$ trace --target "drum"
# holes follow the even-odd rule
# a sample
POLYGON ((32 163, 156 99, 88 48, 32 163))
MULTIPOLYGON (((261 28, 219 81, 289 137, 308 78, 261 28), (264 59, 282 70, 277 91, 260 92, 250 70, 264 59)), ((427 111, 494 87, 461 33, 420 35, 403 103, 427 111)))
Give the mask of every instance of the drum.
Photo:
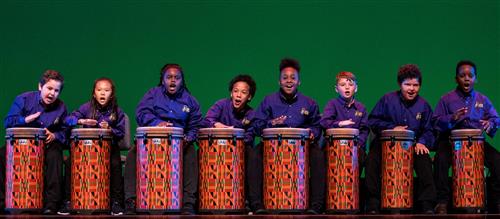
POLYGON ((381 171, 382 177, 381 188, 381 205, 382 209, 401 210, 411 210, 413 207, 413 160, 415 136, 413 131, 409 130, 383 130, 380 137, 382 149, 381 171))
POLYGON ((452 142, 453 149, 452 162, 453 206, 454 208, 473 209, 481 209, 485 207, 485 189, 484 184, 485 180, 484 171, 484 138, 480 129, 459 129, 457 130, 452 130, 450 138, 452 142))
POLYGON ((144 212, 152 214, 159 214, 180 212, 182 207, 183 185, 182 187, 183 141, 183 129, 175 127, 139 127, 136 131, 137 163, 137 204, 136 208, 137 212, 144 212))
POLYGON ((199 130, 198 138, 199 142, 199 208, 200 212, 220 213, 241 212, 245 212, 245 165, 245 159, 244 130, 233 128, 204 128, 199 130))
POLYGON ((109 212, 110 208, 110 163, 112 136, 111 129, 91 128, 76 128, 71 131, 71 209, 82 214, 89 214, 99 212, 109 212))
POLYGON ((264 195, 263 199, 265 208, 272 212, 301 212, 307 209, 309 204, 309 142, 310 130, 297 128, 269 128, 263 130, 264 154, 264 184, 264 195))
POLYGON ((327 159, 328 163, 327 176, 327 189, 326 212, 343 212, 345 213, 350 212, 354 213, 359 211, 359 176, 358 149, 357 140, 359 133, 359 129, 345 128, 335 128, 326 130, 327 146, 327 159))
POLYGON ((45 130, 41 128, 8 128, 6 131, 6 174, 5 197, 5 210, 15 214, 28 211, 40 212, 43 208, 44 172, 44 150, 45 130))

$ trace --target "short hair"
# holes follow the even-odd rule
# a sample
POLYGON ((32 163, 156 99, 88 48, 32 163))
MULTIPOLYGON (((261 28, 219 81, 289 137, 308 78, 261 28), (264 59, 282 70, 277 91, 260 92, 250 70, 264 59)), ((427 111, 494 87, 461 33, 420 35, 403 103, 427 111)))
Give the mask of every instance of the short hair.
POLYGON ((294 59, 290 58, 284 58, 283 60, 282 58, 279 68, 280 74, 282 70, 288 67, 292 67, 293 68, 298 72, 300 72, 300 65, 298 61, 294 59))
POLYGON ((408 64, 401 66, 398 71, 398 77, 397 75, 398 84, 402 84, 403 81, 407 79, 417 79, 420 85, 422 84, 422 76, 420 71, 417 65, 413 64, 408 64))
POLYGON ((48 69, 42 75, 39 81, 40 85, 42 86, 51 80, 59 81, 61 83, 61 87, 60 89, 62 92, 64 82, 64 78, 58 71, 54 70, 48 69))
POLYGON ((350 80, 356 83, 357 83, 357 80, 355 76, 352 72, 344 71, 340 72, 336 75, 336 83, 338 83, 340 79, 344 78, 348 80, 350 80))
POLYGON ((239 82, 243 82, 247 83, 249 87, 249 91, 251 96, 254 97, 256 92, 256 84, 252 77, 250 75, 242 74, 241 74, 236 76, 230 81, 228 89, 231 92, 235 83, 239 82))
POLYGON ((477 71, 475 63, 471 62, 473 61, 467 60, 462 60, 458 62, 456 66, 456 75, 458 75, 461 67, 464 65, 471 65, 469 66, 473 67, 475 76, 477 76, 477 71))

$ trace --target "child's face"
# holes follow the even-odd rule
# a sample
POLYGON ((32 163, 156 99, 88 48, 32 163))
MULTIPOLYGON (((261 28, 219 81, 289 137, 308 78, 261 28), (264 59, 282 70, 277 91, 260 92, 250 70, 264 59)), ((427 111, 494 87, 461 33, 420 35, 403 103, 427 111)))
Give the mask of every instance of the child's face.
POLYGON ((357 86, 355 82, 350 79, 344 78, 340 78, 337 83, 336 87, 335 88, 336 92, 339 93, 340 96, 346 99, 351 99, 357 91, 357 86))
POLYGON ((59 96, 62 84, 61 81, 51 79, 43 85, 39 84, 39 88, 40 94, 42 100, 45 105, 49 105, 55 102, 59 96))
POLYGON ((400 85, 401 92, 404 99, 410 101, 415 99, 418 95, 420 88, 420 84, 418 80, 419 79, 413 78, 409 79, 405 79, 400 85))
POLYGON ((249 90, 249 86, 246 82, 240 81, 234 84, 231 92, 231 96, 233 107, 238 110, 244 107, 251 98, 251 96, 249 90))
POLYGON ((286 67, 288 68, 284 68, 281 72, 279 81, 280 87, 283 90, 285 94, 291 95, 295 93, 297 89, 297 88, 300 84, 298 73, 295 69, 291 67, 286 67))
POLYGON ((180 88, 182 81, 182 73, 176 68, 168 68, 165 73, 164 76, 163 83, 166 88, 168 93, 171 94, 175 94, 180 88))
POLYGON ((459 88, 464 92, 468 93, 473 89, 476 77, 475 70, 472 66, 468 65, 463 65, 459 68, 459 72, 456 76, 456 81, 458 85, 459 88))
POLYGON ((94 91, 94 97, 101 106, 105 106, 109 101, 112 94, 112 86, 108 81, 104 80, 97 82, 94 91))

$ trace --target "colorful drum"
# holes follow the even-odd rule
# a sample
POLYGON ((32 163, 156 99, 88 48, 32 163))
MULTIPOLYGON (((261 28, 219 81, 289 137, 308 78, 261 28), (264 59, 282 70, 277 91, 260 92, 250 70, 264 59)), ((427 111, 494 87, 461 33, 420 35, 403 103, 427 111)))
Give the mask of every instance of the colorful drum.
POLYGON ((245 212, 245 173, 245 159, 244 130, 233 128, 204 128, 199 130, 198 138, 200 147, 199 154, 199 208, 200 212, 220 213, 241 212, 245 212))
POLYGON ((269 128, 263 130, 264 154, 264 186, 264 195, 263 199, 265 208, 272 212, 301 212, 307 209, 309 204, 309 142, 310 130, 297 128, 269 128))
POLYGON ((359 133, 359 129, 345 128, 335 128, 326 130, 327 146, 327 159, 328 163, 327 176, 327 189, 326 212, 355 212, 359 211, 359 175, 358 150, 357 140, 359 133))
POLYGON ((411 210, 413 207, 413 160, 415 136, 413 131, 409 130, 383 130, 380 137, 382 149, 381 172, 382 176, 381 189, 381 205, 382 209, 401 210, 411 210))
POLYGON ((31 211, 38 212, 42 210, 43 206, 44 172, 44 150, 45 130, 40 128, 8 128, 6 131, 6 174, 5 197, 5 206, 6 210, 12 213, 20 213, 26 211, 31 211))
POLYGON ((453 149, 452 164, 453 199, 453 208, 476 209, 481 209, 485 207, 485 189, 484 184, 485 180, 484 171, 484 138, 480 129, 460 129, 456 130, 452 130, 450 138, 452 142, 453 149))
POLYGON ((110 209, 110 160, 112 136, 111 129, 91 128, 76 128, 71 131, 71 209, 82 214, 100 212, 108 212, 110 209))
POLYGON ((182 207, 183 185, 182 187, 183 141, 183 129, 175 127, 139 127, 136 132, 137 160, 137 201, 136 208, 137 212, 144 212, 152 214, 156 214, 180 212, 182 207))

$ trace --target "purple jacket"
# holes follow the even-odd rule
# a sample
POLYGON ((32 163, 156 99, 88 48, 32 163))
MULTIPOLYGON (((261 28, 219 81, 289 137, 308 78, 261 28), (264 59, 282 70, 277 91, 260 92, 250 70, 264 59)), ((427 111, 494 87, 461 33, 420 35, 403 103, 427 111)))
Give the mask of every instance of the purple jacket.
POLYGON ((120 139, 124 137, 125 131, 125 124, 124 113, 121 108, 118 108, 116 116, 111 114, 111 109, 102 109, 96 110, 96 115, 92 118, 92 110, 90 102, 88 102, 80 106, 80 108, 71 113, 66 119, 65 121, 68 126, 72 127, 76 126, 79 119, 94 119, 98 121, 97 125, 93 127, 87 126, 83 126, 86 128, 95 128, 99 127, 99 122, 106 121, 109 125, 115 138, 120 139))
POLYGON ((366 148, 366 141, 370 130, 368 124, 368 114, 364 105, 355 99, 349 107, 346 102, 342 97, 338 97, 338 98, 330 100, 325 107, 320 122, 321 127, 326 130, 332 128, 340 128, 339 123, 340 121, 352 119, 352 121, 356 124, 343 127, 341 128, 354 128, 360 130, 359 137, 359 144, 363 149, 366 148))
POLYGON ((226 98, 218 101, 208 110, 205 118, 203 122, 203 127, 212 128, 217 121, 221 123, 228 126, 233 126, 236 128, 240 128, 245 129, 245 142, 249 143, 253 143, 253 127, 251 126, 251 122, 255 115, 255 111, 249 106, 247 104, 243 110, 239 112, 235 111, 230 98, 226 98))
POLYGON ((263 129, 268 128, 288 127, 291 128, 310 128, 316 139, 321 138, 321 130, 319 122, 320 118, 319 108, 316 102, 312 99, 298 92, 296 94, 294 98, 287 101, 280 91, 265 97, 256 111, 255 120, 252 121, 255 134, 260 136, 263 129), (283 115, 288 117, 283 124, 274 126, 271 124, 271 120, 283 115))
POLYGON ((164 121, 172 123, 174 127, 179 127, 184 129, 185 136, 186 141, 191 142, 196 141, 197 132, 201 125, 202 117, 198 101, 184 89, 179 90, 176 94, 172 95, 167 94, 167 92, 164 86, 158 86, 151 89, 147 92, 139 103, 136 110, 136 119, 139 126, 155 126, 164 121))
POLYGON ((4 124, 5 128, 20 127, 46 128, 50 131, 54 133, 57 140, 66 145, 66 134, 67 128, 64 124, 64 120, 67 115, 67 109, 64 103, 58 98, 53 104, 46 106, 42 101, 40 95, 40 91, 33 91, 31 92, 26 92, 16 97, 7 115, 4 120, 4 124), (41 115, 35 120, 30 123, 25 123, 25 117, 41 111, 41 115))
POLYGON ((486 96, 476 91, 466 94, 458 89, 456 89, 441 97, 435 109, 433 116, 433 124, 435 129, 439 132, 441 137, 448 137, 452 129, 483 129, 480 120, 487 120, 491 122, 493 127, 488 134, 489 136, 494 137, 500 122, 499 116, 491 102, 486 96), (451 120, 454 112, 463 107, 468 107, 468 112, 456 121, 451 120))
POLYGON ((432 109, 425 99, 418 95, 412 102, 405 102, 402 97, 400 91, 396 91, 385 94, 377 103, 367 119, 370 127, 375 134, 377 139, 382 131, 388 129, 392 129, 397 126, 408 126, 407 129, 415 132, 416 142, 424 145, 429 148, 433 148, 434 138, 431 121, 432 115, 432 109))

